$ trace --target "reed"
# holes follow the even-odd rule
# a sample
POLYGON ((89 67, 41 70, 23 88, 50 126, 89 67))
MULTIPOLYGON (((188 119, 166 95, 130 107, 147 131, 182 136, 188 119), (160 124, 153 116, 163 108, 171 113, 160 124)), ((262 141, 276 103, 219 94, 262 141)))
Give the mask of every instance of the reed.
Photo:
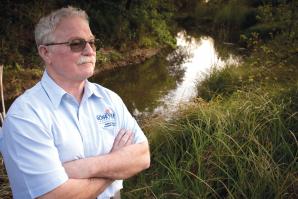
POLYGON ((219 97, 207 103, 202 102, 193 106, 180 116, 172 121, 160 123, 158 127, 154 127, 149 136, 151 145, 152 157, 152 164, 150 169, 143 174, 126 182, 126 187, 124 195, 127 198, 229 198, 294 198, 297 193, 298 181, 298 167, 297 163, 298 153, 297 131, 298 117, 298 109, 293 110, 293 106, 297 107, 298 91, 298 86, 291 89, 266 91, 259 89, 253 92, 236 91, 228 100, 223 100, 219 97))
POLYGON ((1 125, 2 127, 3 121, 4 119, 6 114, 5 105, 4 99, 3 86, 3 70, 4 66, 2 65, 0 65, 0 92, 1 98, 2 112, 0 112, 0 117, 1 125))
MULTIPOLYGON (((6 173, 3 160, 1 154, 0 155, 0 198, 5 199, 12 198, 11 194, 11 190, 8 182, 8 178, 6 173)), ((1 127, 6 114, 4 99, 3 84, 3 65, 0 65, 0 89, 1 101, 2 109, 0 113, 0 150, 1 148, 1 138, 2 136, 1 127)))

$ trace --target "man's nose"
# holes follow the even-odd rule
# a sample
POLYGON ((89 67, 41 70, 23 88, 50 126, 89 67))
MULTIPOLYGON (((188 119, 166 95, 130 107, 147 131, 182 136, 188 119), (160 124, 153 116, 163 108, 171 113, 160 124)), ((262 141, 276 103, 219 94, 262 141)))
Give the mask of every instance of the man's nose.
POLYGON ((90 43, 88 42, 87 42, 85 47, 83 51, 83 54, 86 55, 92 55, 96 54, 96 50, 95 50, 92 48, 90 43))

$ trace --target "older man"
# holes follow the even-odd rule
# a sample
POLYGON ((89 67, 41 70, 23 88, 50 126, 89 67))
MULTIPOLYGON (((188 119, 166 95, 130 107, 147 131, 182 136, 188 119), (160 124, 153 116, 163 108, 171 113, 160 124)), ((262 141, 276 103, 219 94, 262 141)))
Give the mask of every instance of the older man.
POLYGON ((8 112, 3 125, 3 141, 2 152, 14 198, 18 199, 35 198, 112 198, 122 187, 122 179, 128 178, 149 167, 150 159, 148 143, 146 137, 117 94, 97 84, 90 83, 87 79, 93 75, 95 65, 96 49, 96 40, 90 29, 87 15, 84 11, 71 7, 60 9, 41 19, 35 28, 35 38, 39 53, 45 64, 45 70, 41 81, 15 100, 8 112))

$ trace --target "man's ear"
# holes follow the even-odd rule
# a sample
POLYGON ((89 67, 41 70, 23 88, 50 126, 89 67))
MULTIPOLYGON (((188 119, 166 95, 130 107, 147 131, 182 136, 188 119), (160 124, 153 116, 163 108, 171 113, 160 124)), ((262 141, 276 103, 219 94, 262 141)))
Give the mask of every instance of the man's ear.
POLYGON ((38 47, 38 52, 41 57, 44 61, 46 65, 51 64, 51 61, 49 49, 46 47, 48 46, 40 45, 38 47))

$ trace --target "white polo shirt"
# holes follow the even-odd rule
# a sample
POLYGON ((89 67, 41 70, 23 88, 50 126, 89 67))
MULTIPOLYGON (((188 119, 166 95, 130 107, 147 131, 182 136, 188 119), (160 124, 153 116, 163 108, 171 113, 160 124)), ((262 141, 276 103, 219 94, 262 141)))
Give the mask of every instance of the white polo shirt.
MULTIPOLYGON (((65 162, 82 158, 109 153, 112 147, 114 139, 121 128, 132 130, 135 134, 134 143, 140 143, 147 140, 145 136, 135 120, 131 115, 118 95, 111 91, 97 84, 91 83, 86 80, 83 97, 79 105, 74 97, 66 92, 60 87, 45 72, 40 82, 20 96, 15 101, 11 106, 4 121, 3 129, 2 152, 14 198, 19 199, 35 198, 44 194, 54 189, 68 180, 68 177, 62 165, 65 162)), ((122 180, 118 180, 108 187, 98 198, 100 199, 112 197, 114 193, 122 188, 122 180)))

